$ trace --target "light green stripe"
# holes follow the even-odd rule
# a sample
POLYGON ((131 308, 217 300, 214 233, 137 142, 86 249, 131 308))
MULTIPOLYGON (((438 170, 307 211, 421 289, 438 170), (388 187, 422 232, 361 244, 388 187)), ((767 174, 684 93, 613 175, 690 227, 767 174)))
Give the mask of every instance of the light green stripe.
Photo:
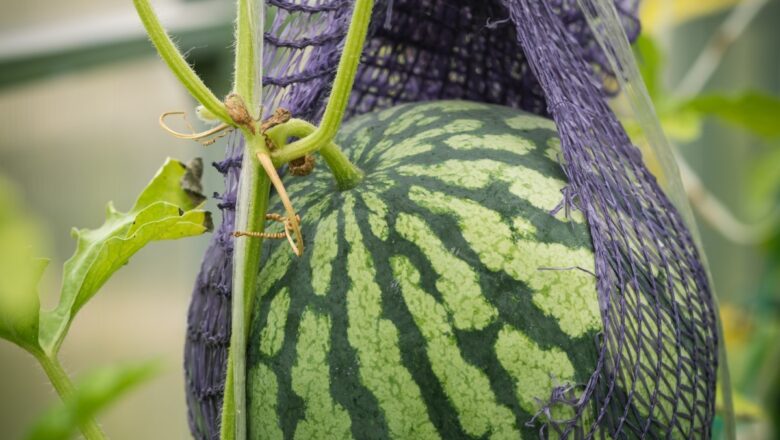
POLYGON ((505 122, 510 128, 520 130, 546 129, 549 130, 558 131, 554 121, 541 117, 528 114, 523 114, 506 119, 505 122))
POLYGON ((381 290, 374 280, 376 274, 372 257, 363 244, 363 239, 354 214, 354 199, 348 195, 345 199, 345 233, 350 249, 347 259, 347 271, 351 284, 347 294, 348 340, 357 352, 361 382, 373 393, 384 413, 390 435, 393 439, 436 439, 440 438, 427 413, 427 409, 418 386, 407 369, 403 366, 398 341, 398 331, 391 321, 382 318, 381 290))
MULTIPOLYGON (((423 176, 437 179, 449 184, 472 189, 482 189, 496 181, 502 181, 509 184, 509 191, 516 196, 526 201, 538 209, 549 212, 556 208, 563 198, 561 191, 566 185, 565 181, 551 177, 545 176, 535 170, 517 165, 508 165, 502 162, 485 159, 471 161, 461 160, 448 160, 438 164, 429 166, 407 165, 398 168, 398 173, 407 176, 423 176)), ((580 212, 576 211, 570 213, 571 219, 576 222, 583 223, 584 219, 580 212)), ((566 219, 562 211, 557 216, 562 220, 566 219)))
POLYGON ((401 236, 418 246, 431 264, 438 277, 436 283, 436 288, 441 294, 447 309, 452 315, 455 326, 460 329, 482 329, 493 321, 498 314, 494 307, 483 297, 477 275, 469 265, 451 254, 427 224, 417 216, 402 213, 397 216, 396 228, 401 236))
MULTIPOLYGON (((294 197, 298 195, 303 194, 310 191, 316 184, 316 180, 311 178, 307 179, 297 178, 290 177, 290 178, 285 179, 285 187, 290 197, 294 197)), ((274 203, 278 203, 279 201, 278 195, 274 195, 274 203)))
POLYGON ((463 134, 449 138, 444 142, 452 148, 458 150, 491 150, 504 151, 521 155, 526 154, 536 147, 529 139, 511 134, 490 135, 463 134))
POLYGON ((423 165, 410 164, 398 167, 397 172, 402 175, 407 176, 418 177, 416 176, 435 178, 443 182, 460 187, 474 189, 480 189, 485 187, 494 181, 494 176, 489 172, 495 169, 497 162, 482 160, 471 161, 463 160, 448 160, 437 164, 421 166, 423 165))
POLYGON ((370 123, 374 124, 374 118, 372 114, 368 113, 362 115, 354 117, 346 124, 342 124, 339 129, 338 136, 341 137, 345 137, 350 135, 358 129, 362 128, 366 124, 370 123))
MULTIPOLYGON (((308 209, 302 217, 302 224, 307 224, 319 221, 322 217, 322 213, 325 209, 331 205, 331 200, 329 196, 321 193, 317 194, 313 194, 311 198, 323 198, 320 202, 316 203, 308 209)), ((305 201, 308 203, 308 199, 305 201)), ((305 240, 308 237, 304 237, 305 240)))
MULTIPOLYGON (((553 388, 571 383, 574 377, 574 368, 566 353, 556 348, 544 350, 523 333, 506 325, 499 332, 495 347, 497 357, 501 365, 514 379, 516 387, 516 395, 522 408, 532 414, 536 413, 540 408, 540 403, 549 401, 553 388)), ((559 417, 570 415, 564 408, 559 408, 559 412, 552 415, 559 417)))
POLYGON ((350 439, 351 420, 345 409, 331 398, 330 389, 330 376, 327 356, 330 350, 330 322, 327 316, 319 315, 307 309, 302 316, 297 345, 297 359, 292 371, 292 387, 295 393, 303 399, 305 404, 305 419, 298 424, 295 431, 295 438, 303 440, 316 439, 350 439))
POLYGON ((329 290, 333 268, 332 264, 338 252, 337 219, 338 211, 334 211, 319 223, 313 243, 311 262, 312 278, 312 286, 315 294, 322 296, 326 295, 329 290))
POLYGON ((513 231, 520 237, 529 239, 534 237, 537 231, 536 227, 525 218, 520 216, 518 216, 512 219, 512 223, 513 231))
POLYGON ((355 160, 360 157, 360 156, 369 144, 371 140, 368 130, 368 128, 363 128, 355 134, 354 139, 352 146, 352 154, 353 160, 355 160))
POLYGON ((428 126, 438 121, 438 120, 442 118, 438 116, 431 116, 422 119, 418 121, 416 125, 420 127, 423 127, 428 126))
MULTIPOLYGON (((293 202, 294 206, 301 206, 307 203, 314 197, 321 197, 324 191, 328 190, 328 183, 330 182, 325 179, 319 178, 314 175, 307 177, 297 177, 293 176, 285 179, 286 189, 290 198, 293 202)), ((278 196, 274 196, 274 200, 273 205, 277 206, 281 205, 278 196)))
MULTIPOLYGON (((520 198, 526 200, 538 209, 549 212, 556 208, 563 199, 563 195, 562 191, 567 185, 565 181, 552 177, 545 176, 533 169, 516 166, 511 166, 503 165, 500 170, 500 179, 510 184, 509 191, 520 198)), ((584 218, 579 211, 571 211, 569 219, 579 223, 584 223, 584 218)), ((560 220, 567 220, 562 209, 557 216, 560 220)))
POLYGON ((481 110, 482 111, 490 111, 490 106, 485 104, 471 101, 448 101, 444 102, 440 101, 433 101, 428 104, 422 104, 425 105, 430 105, 433 109, 437 108, 446 113, 481 110))
POLYGON ((556 137, 552 137, 547 140, 545 154, 548 158, 557 163, 559 163, 563 158, 561 148, 561 144, 560 139, 556 137))
POLYGON ((248 374, 251 385, 250 395, 252 396, 248 410, 250 423, 248 429, 250 438, 260 440, 280 440, 284 437, 278 422, 277 405, 278 383, 274 372, 264 364, 259 363, 250 368, 248 374))
POLYGON ((397 182, 385 174, 381 173, 377 173, 372 175, 369 182, 364 182, 366 192, 370 191, 376 193, 381 193, 387 190, 392 187, 394 187, 397 182))
POLYGON ((405 112, 401 118, 397 118, 392 121, 384 132, 384 137, 391 137, 399 134, 408 129, 416 122, 424 118, 424 114, 420 112, 405 112))
POLYGON ((489 433, 491 439, 520 439, 520 434, 516 428, 514 415, 510 409, 498 404, 486 375, 477 368, 467 363, 462 357, 451 327, 448 322, 447 312, 434 298, 419 288, 420 274, 406 257, 397 256, 390 258, 394 276, 398 282, 405 301, 426 342, 428 356, 434 373, 439 380, 446 394, 455 407, 464 430, 471 436, 482 436, 489 433))
POLYGON ((278 292, 271 302, 269 312, 267 323, 263 329, 260 336, 260 349, 262 353, 268 356, 274 356, 281 349, 284 340, 285 328, 290 302, 289 289, 285 287, 278 292))
MULTIPOLYGON (((447 135, 452 135, 477 130, 483 126, 483 122, 478 120, 470 119, 458 119, 441 126, 417 133, 412 136, 408 137, 396 144, 387 144, 386 148, 380 148, 380 144, 369 152, 369 159, 375 156, 388 154, 394 158, 390 162, 396 162, 402 158, 410 157, 410 154, 406 154, 407 150, 415 151, 427 140, 438 136, 447 135)), ((404 119, 398 120, 397 124, 406 128, 413 123, 421 119, 422 115, 418 114, 411 117, 404 115, 404 119)), ((400 127, 391 125, 387 130, 391 132, 400 127)), ((423 147, 420 152, 428 151, 423 147)), ((385 166, 389 163, 383 159, 385 166)), ((391 135, 386 130, 385 135, 391 135)))
POLYGON ((401 117, 411 114, 423 114, 427 115, 433 112, 440 111, 446 113, 454 113, 479 110, 485 111, 489 111, 490 107, 486 104, 470 101, 430 101, 423 103, 416 103, 407 107, 403 107, 408 109, 401 117))
POLYGON ((263 297, 276 282, 283 277, 289 267, 293 254, 289 246, 285 243, 280 243, 276 248, 267 261, 263 262, 261 271, 258 277, 258 288, 257 286, 258 297, 263 297))
POLYGON ((395 168, 398 162, 402 159, 414 156, 428 152, 433 149, 433 145, 422 143, 424 144, 410 145, 403 145, 399 144, 382 155, 382 164, 374 168, 379 171, 395 168))
POLYGON ((361 195, 364 202, 369 209, 368 217, 371 230, 374 235, 382 240, 386 240, 388 237, 388 228, 386 218, 388 211, 386 204, 375 194, 373 192, 363 191, 361 195))
POLYGON ((399 111, 409 107, 403 105, 399 105, 387 109, 382 111, 377 114, 377 119, 380 121, 384 121, 393 117, 399 111))
POLYGON ((556 270, 539 270, 545 268, 570 268, 575 266, 594 271, 594 255, 587 249, 571 249, 559 244, 551 244, 522 239, 515 240, 510 229, 503 221, 499 213, 472 201, 458 198, 439 192, 431 192, 414 185, 410 190, 410 198, 421 206, 434 212, 454 216, 457 220, 464 238, 478 255, 483 264, 493 271, 504 271, 514 279, 525 282, 533 291, 533 302, 546 314, 556 318, 562 331, 573 337, 583 336, 587 331, 601 329, 596 289, 595 277, 578 269, 556 270))

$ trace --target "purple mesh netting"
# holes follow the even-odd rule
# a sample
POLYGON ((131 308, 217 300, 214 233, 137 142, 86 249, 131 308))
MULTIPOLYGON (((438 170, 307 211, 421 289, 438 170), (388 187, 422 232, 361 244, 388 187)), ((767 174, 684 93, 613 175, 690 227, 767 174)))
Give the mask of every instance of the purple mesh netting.
POLYGON ((599 299, 604 327, 597 369, 574 405, 575 419, 549 425, 551 429, 564 433, 577 432, 577 425, 584 417, 596 421, 581 434, 590 439, 600 432, 616 438, 709 438, 714 409, 717 359, 717 333, 715 313, 706 275, 688 229, 643 163, 638 149, 632 145, 625 132, 589 77, 580 74, 588 65, 571 47, 571 42, 549 6, 536 0, 504 0, 518 29, 518 39, 543 89, 561 138, 565 171, 569 179, 569 189, 588 220, 595 249, 599 299))
MULTIPOLYGON (((591 228, 597 260, 598 286, 604 328, 598 365, 589 382, 576 389, 556 389, 549 402, 573 406, 574 419, 538 424, 542 433, 551 430, 579 437, 651 438, 664 437, 708 438, 713 414, 717 344, 715 318, 707 281, 689 232, 644 165, 604 100, 605 95, 615 91, 609 67, 574 0, 378 0, 350 105, 351 115, 406 102, 456 98, 503 104, 555 118, 563 145, 564 168, 570 180, 564 200, 585 212, 591 228), (583 419, 593 423, 592 428, 582 430, 583 419)), ((223 222, 215 234, 195 286, 189 312, 185 359, 187 399, 191 430, 197 439, 217 439, 230 325, 230 276, 235 193, 242 146, 238 135, 230 141, 225 160, 215 165, 226 177, 226 190, 222 198, 223 222)), ((277 107, 288 108, 297 117, 318 121, 333 77, 350 16, 352 0, 266 0, 278 12, 266 36, 264 104, 267 114, 277 107)), ((635 17, 638 0, 614 0, 629 38, 636 38, 640 26, 635 17)))

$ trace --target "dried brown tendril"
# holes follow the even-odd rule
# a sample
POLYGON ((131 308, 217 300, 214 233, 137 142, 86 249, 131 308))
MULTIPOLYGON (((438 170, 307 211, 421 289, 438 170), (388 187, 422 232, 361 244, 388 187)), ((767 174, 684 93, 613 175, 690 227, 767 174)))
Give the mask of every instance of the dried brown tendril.
POLYGON ((277 233, 263 232, 254 232, 236 231, 231 234, 235 237, 247 236, 255 238, 274 239, 287 239, 293 249, 294 253, 299 256, 302 254, 302 250, 299 254, 298 248, 292 236, 294 225, 294 223, 300 224, 300 216, 296 215, 294 222, 287 218, 279 214, 273 213, 269 213, 264 217, 268 220, 272 220, 284 224, 284 232, 277 233))
POLYGON ((170 111, 162 114, 159 118, 159 123, 164 130, 173 136, 179 139, 189 140, 193 140, 205 146, 212 144, 232 131, 233 127, 223 123, 211 129, 200 132, 196 132, 188 120, 185 112, 179 111, 170 111), (166 122, 167 118, 176 115, 181 116, 184 123, 190 131, 190 133, 179 132, 169 127, 166 122))
MULTIPOLYGON (((276 214, 266 214, 266 218, 284 223, 285 233, 274 233, 239 231, 232 232, 235 237, 245 236, 259 238, 280 239, 286 237, 293 251, 297 256, 301 256, 303 252, 303 238, 300 226, 300 217, 296 214, 285 188, 267 151, 257 152, 256 156, 278 193, 287 213, 286 218, 276 214)), ((227 130, 234 128, 224 123, 212 129, 199 133, 195 133, 193 128, 187 121, 185 112, 165 112, 160 118, 160 125, 168 132, 175 137, 182 139, 194 140, 206 145, 210 145, 225 134, 227 130), (180 133, 167 126, 165 119, 172 115, 181 115, 192 133, 180 133)), ((236 125, 246 128, 253 134, 257 133, 256 121, 251 117, 242 98, 235 94, 230 94, 225 99, 224 103, 229 115, 236 125)), ((279 108, 267 119, 260 124, 260 133, 264 138, 270 151, 276 148, 266 131, 291 119, 291 114, 287 109, 279 108)), ((313 168, 313 158, 309 161, 304 158, 301 170, 307 167, 313 168)))
POLYGON ((283 108, 277 108, 273 114, 261 124, 261 133, 264 135, 267 147, 271 151, 275 151, 278 147, 266 133, 269 129, 287 122, 292 118, 291 112, 283 108))
POLYGON ((296 176, 305 176, 310 174, 313 170, 316 164, 314 156, 310 154, 304 156, 293 160, 289 162, 288 166, 288 170, 291 175, 296 176))
POLYGON ((250 114, 242 98, 238 95, 234 93, 230 93, 224 100, 224 104, 229 116, 237 125, 245 127, 252 133, 256 133, 255 119, 250 114))

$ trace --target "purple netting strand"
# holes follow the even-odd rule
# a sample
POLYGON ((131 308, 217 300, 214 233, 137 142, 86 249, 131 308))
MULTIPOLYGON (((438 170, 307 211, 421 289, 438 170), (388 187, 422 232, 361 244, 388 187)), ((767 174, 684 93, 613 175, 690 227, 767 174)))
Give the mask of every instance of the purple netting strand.
POLYGON ((603 325, 598 366, 576 401, 567 399, 565 389, 553 394, 551 403, 570 403, 576 412, 573 419, 549 423, 546 428, 567 436, 626 438, 709 438, 714 411, 717 359, 717 334, 715 313, 707 278, 689 231, 642 161, 639 151, 631 143, 622 127, 599 92, 599 84, 581 73, 590 66, 572 47, 571 41, 554 8, 537 0, 503 0, 510 12, 517 29, 517 37, 544 92, 561 138, 565 171, 569 179, 569 187, 589 223, 596 256, 597 285, 603 325))
MULTIPOLYGON (((549 423, 551 411, 536 420, 542 432, 552 430, 575 437, 655 438, 666 437, 708 438, 714 398, 716 338, 712 305, 705 276, 688 231, 651 176, 606 105, 605 96, 616 91, 610 68, 575 0, 378 0, 350 104, 350 116, 406 102, 446 99, 463 99, 507 105, 554 117, 559 127, 570 185, 565 192, 567 202, 580 208, 589 220, 596 252, 599 296, 604 326, 598 365, 589 382, 577 389, 556 389, 549 403, 573 406, 573 419, 549 423), (583 418, 594 423, 585 427, 583 418)), ((225 160, 215 165, 227 177, 222 203, 223 221, 206 253, 190 305, 185 356, 187 399, 191 429, 196 439, 217 439, 230 328, 231 259, 235 196, 243 142, 237 135, 229 143, 225 160)), ((322 113, 349 22, 352 0, 267 0, 277 13, 265 39, 264 109, 267 115, 279 106, 291 110, 296 117, 317 121, 322 113)), ((614 0, 624 28, 632 40, 639 32, 636 0, 614 0)))

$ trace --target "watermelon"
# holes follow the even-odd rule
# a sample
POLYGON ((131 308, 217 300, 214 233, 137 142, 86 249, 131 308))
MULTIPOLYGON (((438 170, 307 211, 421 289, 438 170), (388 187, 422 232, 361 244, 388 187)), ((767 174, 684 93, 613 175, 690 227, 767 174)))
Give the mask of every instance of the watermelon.
MULTIPOLYGON (((505 107, 456 100, 403 105, 357 117, 344 125, 336 141, 366 176, 356 188, 339 192, 328 169, 321 164, 310 176, 285 179, 289 194, 300 213, 307 251, 298 259, 284 240, 265 241, 250 334, 247 367, 249 436, 253 439, 512 439, 537 437, 546 415, 531 420, 549 399, 554 388, 568 386, 576 394, 594 371, 598 355, 597 336, 602 327, 597 297, 593 249, 587 224, 578 212, 550 214, 560 204, 567 181, 560 165, 560 144, 553 121, 505 107)), ((574 415, 570 407, 554 406, 549 414, 559 420, 574 415)), ((272 212, 284 212, 279 202, 272 202, 272 212)))

